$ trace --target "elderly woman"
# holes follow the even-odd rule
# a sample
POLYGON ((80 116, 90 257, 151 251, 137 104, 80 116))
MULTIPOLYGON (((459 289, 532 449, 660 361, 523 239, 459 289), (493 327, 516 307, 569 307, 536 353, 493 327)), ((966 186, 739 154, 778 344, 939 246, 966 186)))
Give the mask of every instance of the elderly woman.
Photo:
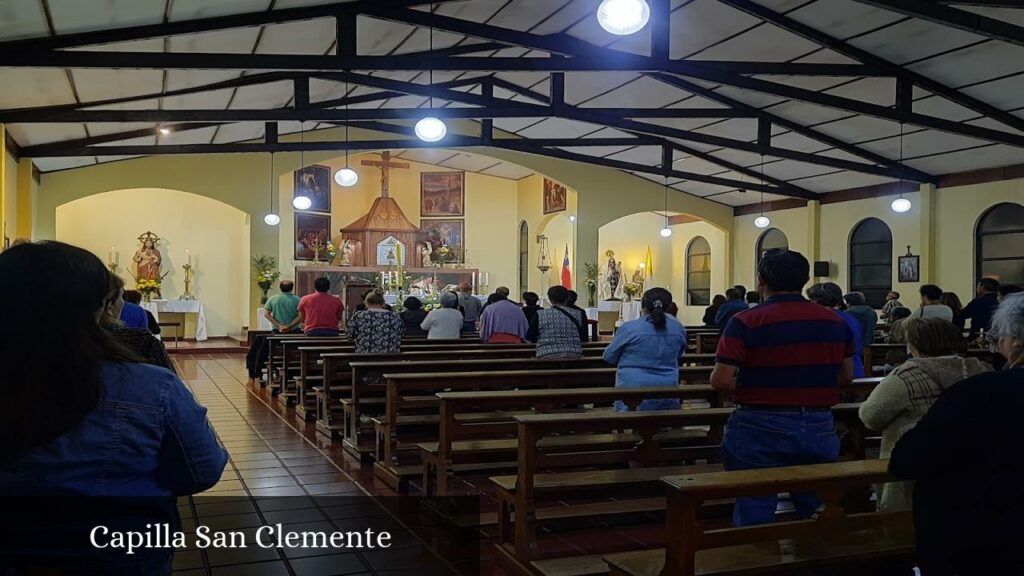
POLYGON ((440 296, 440 307, 430 311, 420 325, 421 329, 427 331, 427 338, 431 340, 459 339, 464 322, 463 313, 458 310, 459 298, 455 293, 447 292, 440 296))
POLYGON ((989 337, 1007 361, 1005 370, 975 375, 947 389, 914 428, 903 435, 891 453, 889 471, 896 478, 916 481, 913 504, 917 543, 917 559, 923 575, 938 574, 1024 574, 1024 556, 1020 552, 1020 522, 1024 515, 1020 478, 1024 477, 1024 436, 1020 432, 1020 421, 1024 408, 1024 294, 1007 297, 994 313, 989 337))
POLYGON ((878 320, 878 316, 874 310, 867 304, 864 294, 860 292, 850 292, 844 296, 844 300, 847 305, 846 314, 850 315, 857 321, 860 331, 863 346, 867 347, 873 344, 875 328, 878 320))
POLYGON ((536 358, 582 358, 582 343, 586 334, 586 317, 582 311, 568 307, 569 290, 557 284, 548 289, 547 296, 552 305, 549 309, 539 309, 531 321, 527 334, 527 340, 537 343, 536 358))
POLYGON ((354 313, 347 323, 347 331, 349 339, 353 341, 355 353, 397 353, 401 351, 401 341, 404 334, 405 326, 400 316, 396 313, 386 308, 383 292, 379 289, 369 292, 364 299, 365 309, 354 313))
MULTIPOLYGON (((859 416, 868 428, 882 432, 881 458, 888 458, 900 437, 914 426, 945 389, 966 378, 992 370, 990 366, 973 357, 961 357, 956 354, 965 347, 965 340, 955 325, 943 318, 908 319, 905 329, 908 349, 912 356, 882 380, 859 409, 859 416)), ((881 491, 880 508, 887 511, 909 510, 911 506, 912 484, 908 482, 884 484, 881 491)))

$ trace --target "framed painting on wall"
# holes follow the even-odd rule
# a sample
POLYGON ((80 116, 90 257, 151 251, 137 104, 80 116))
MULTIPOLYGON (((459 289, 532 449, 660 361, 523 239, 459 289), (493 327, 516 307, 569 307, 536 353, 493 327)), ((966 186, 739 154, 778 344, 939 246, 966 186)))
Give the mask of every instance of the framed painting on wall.
POLYGON ((295 213, 295 237, 294 260, 314 260, 319 248, 319 260, 325 262, 330 260, 327 254, 327 244, 330 240, 330 230, 331 222, 330 215, 322 214, 295 213))
POLYGON ((464 216, 465 186, 465 172, 423 172, 421 176, 421 189, 420 193, 421 205, 420 217, 433 217, 464 216))
POLYGON ((453 251, 453 258, 447 262, 454 263, 463 263, 465 254, 464 219, 438 219, 421 221, 421 229, 426 238, 425 242, 430 246, 431 254, 437 254, 440 246, 447 246, 453 251))
POLYGON ((908 255, 898 257, 898 281, 902 283, 907 282, 911 283, 920 281, 920 256, 910 254, 908 248, 908 255))
POLYGON ((293 197, 304 195, 311 199, 312 205, 305 211, 314 212, 331 213, 331 171, 328 166, 316 165, 310 165, 294 172, 294 190, 293 197))
POLYGON ((549 179, 545 178, 543 182, 543 213, 547 214, 566 210, 567 204, 567 191, 565 187, 549 179))

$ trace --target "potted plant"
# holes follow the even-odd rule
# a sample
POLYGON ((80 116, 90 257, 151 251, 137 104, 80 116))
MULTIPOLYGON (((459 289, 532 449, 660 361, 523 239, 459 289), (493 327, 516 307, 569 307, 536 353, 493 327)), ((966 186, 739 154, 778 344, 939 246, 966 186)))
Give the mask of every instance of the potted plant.
POLYGON ((273 284, 280 276, 280 272, 276 270, 277 266, 277 258, 265 255, 258 255, 251 258, 253 268, 256 274, 256 280, 258 287, 262 290, 261 300, 261 304, 265 304, 268 299, 268 293, 273 284))
POLYGON ((628 301, 634 300, 636 295, 639 294, 642 288, 640 284, 636 282, 627 282, 623 287, 624 294, 625 294, 628 301))
POLYGON ((588 292, 588 307, 595 307, 595 300, 598 284, 598 268, 597 263, 587 262, 584 263, 585 271, 585 282, 588 292))

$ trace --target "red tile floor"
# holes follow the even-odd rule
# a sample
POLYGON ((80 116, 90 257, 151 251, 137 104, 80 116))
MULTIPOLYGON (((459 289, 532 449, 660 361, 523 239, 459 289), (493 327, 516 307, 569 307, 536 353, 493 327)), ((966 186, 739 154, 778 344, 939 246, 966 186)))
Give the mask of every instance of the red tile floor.
MULTIPOLYGON (((316 433, 312 424, 296 419, 291 412, 280 407, 267 391, 249 384, 242 354, 200 353, 174 355, 180 376, 209 410, 210 422, 231 456, 220 483, 204 494, 190 499, 180 507, 186 530, 198 522, 219 529, 245 531, 280 522, 290 529, 321 530, 340 529, 339 522, 348 521, 351 529, 371 515, 388 514, 381 506, 370 506, 366 499, 342 498, 346 495, 395 496, 394 492, 374 479, 371 466, 364 466, 343 452, 339 444, 316 433)), ((357 551, 338 554, 333 550, 227 550, 189 550, 176 554, 174 576, 287 575, 291 576, 390 575, 415 569, 419 576, 448 573, 499 575, 488 542, 446 542, 425 526, 416 527, 416 535, 393 518, 375 519, 373 527, 387 526, 395 540, 393 547, 385 551, 357 551), (480 548, 483 560, 444 566, 424 543, 428 538, 433 545, 468 550, 480 548)))

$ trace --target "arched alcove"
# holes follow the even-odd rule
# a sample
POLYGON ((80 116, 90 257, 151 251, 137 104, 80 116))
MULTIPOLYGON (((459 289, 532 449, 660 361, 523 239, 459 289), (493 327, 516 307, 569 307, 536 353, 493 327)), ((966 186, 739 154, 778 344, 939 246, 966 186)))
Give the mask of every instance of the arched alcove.
POLYGON ((1024 206, 1014 203, 1001 203, 990 208, 979 218, 975 232, 975 251, 976 259, 974 280, 984 277, 996 277, 1003 283, 1014 284, 1024 284, 1024 206))

